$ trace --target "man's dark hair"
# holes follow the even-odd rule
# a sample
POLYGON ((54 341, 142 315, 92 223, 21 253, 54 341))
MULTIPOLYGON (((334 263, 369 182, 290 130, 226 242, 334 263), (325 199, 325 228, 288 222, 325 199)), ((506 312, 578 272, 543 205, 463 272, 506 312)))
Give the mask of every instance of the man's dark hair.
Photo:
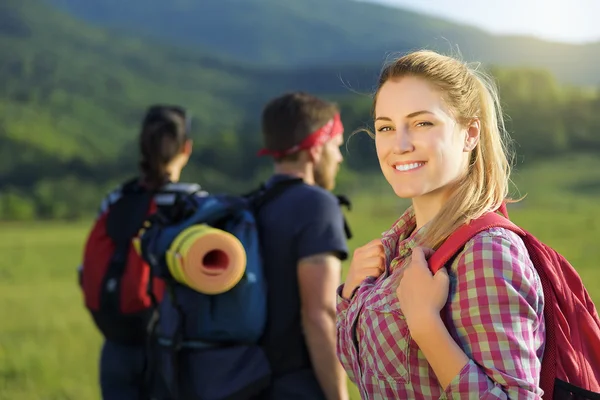
MULTIPOLYGON (((309 135, 324 125, 338 113, 339 109, 337 105, 304 92, 293 92, 284 94, 268 102, 263 110, 262 117, 262 131, 264 148, 273 151, 283 151, 301 143, 309 135)), ((291 161, 296 160, 299 153, 295 153, 275 160, 279 162, 286 160, 291 161)))

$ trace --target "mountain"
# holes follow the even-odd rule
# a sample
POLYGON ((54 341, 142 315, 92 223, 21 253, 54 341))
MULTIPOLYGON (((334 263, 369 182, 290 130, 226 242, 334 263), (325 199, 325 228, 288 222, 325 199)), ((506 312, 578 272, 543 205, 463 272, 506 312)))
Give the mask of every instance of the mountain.
MULTIPOLYGON (((350 93, 339 77, 337 69, 318 69, 293 72, 271 69, 259 69, 201 52, 159 44, 147 39, 138 39, 92 27, 35 0, 4 0, 0 5, 0 48, 0 71, 5 83, 0 90, 0 101, 3 111, 0 121, 0 152, 5 158, 0 157, 0 177, 12 170, 22 169, 23 163, 39 165, 38 161, 47 157, 61 161, 77 159, 85 163, 97 164, 118 158, 124 143, 134 139, 143 110, 153 102, 171 102, 184 105, 192 112, 198 140, 208 139, 214 131, 232 129, 249 120, 256 120, 259 110, 268 98, 287 90, 303 89, 321 93, 350 93)), ((347 72, 346 78, 365 76, 363 70, 359 68, 347 72)))
POLYGON ((143 112, 151 103, 174 103, 186 106, 193 116, 194 159, 186 171, 189 176, 201 176, 208 185, 235 181, 234 175, 249 183, 255 171, 256 160, 252 149, 258 146, 259 137, 256 125, 260 109, 269 98, 289 90, 302 90, 331 95, 350 93, 346 82, 375 78, 374 71, 361 68, 349 69, 342 80, 336 67, 293 71, 256 67, 204 52, 161 44, 146 38, 135 38, 89 25, 39 0, 3 0, 0 5, 0 68, 3 82, 0 86, 0 183, 0 220, 3 212, 2 197, 24 196, 10 203, 19 205, 34 198, 38 214, 55 216, 54 205, 59 197, 69 204, 61 209, 68 213, 75 209, 71 201, 75 193, 81 197, 86 190, 90 193, 83 208, 90 211, 106 186, 133 172, 137 161, 135 142, 143 112), (235 161, 226 162, 226 157, 234 157, 235 161))
MULTIPOLYGON (((152 103, 175 103, 185 106, 193 116, 194 153, 181 178, 199 182, 210 191, 244 191, 253 188, 270 166, 269 161, 255 156, 260 140, 257 124, 260 110, 268 99, 289 90, 306 90, 340 102, 346 132, 370 125, 371 98, 362 94, 372 91, 380 65, 367 63, 343 65, 299 66, 258 65, 249 61, 240 61, 225 52, 214 54, 203 48, 172 44, 148 36, 136 37, 120 30, 92 26, 41 0, 3 0, 0 5, 0 70, 3 78, 0 93, 0 218, 76 218, 96 210, 100 198, 116 183, 134 173, 137 160, 136 140, 140 121, 145 108, 152 103)), ((502 98, 508 112, 510 130, 515 133, 521 157, 553 156, 571 151, 600 149, 597 133, 600 128, 600 95, 598 91, 566 87, 557 83, 553 75, 545 70, 492 68, 500 83, 502 98)), ((357 174, 379 169, 372 141, 367 135, 352 138, 344 148, 345 164, 339 187, 361 187, 371 181, 359 179, 357 174)))
POLYGON ((494 36, 480 29, 389 6, 352 0, 304 0, 292 1, 270 0, 173 0, 169 2, 158 0, 46 0, 77 16, 100 25, 152 38, 157 41, 200 49, 207 49, 213 53, 234 57, 239 61, 271 66, 335 66, 351 64, 380 65, 386 55, 425 47, 455 54, 459 52, 466 59, 507 66, 526 66, 547 68, 561 80, 570 83, 598 86, 600 79, 594 67, 600 62, 600 43, 581 45, 555 43, 522 36, 494 36))

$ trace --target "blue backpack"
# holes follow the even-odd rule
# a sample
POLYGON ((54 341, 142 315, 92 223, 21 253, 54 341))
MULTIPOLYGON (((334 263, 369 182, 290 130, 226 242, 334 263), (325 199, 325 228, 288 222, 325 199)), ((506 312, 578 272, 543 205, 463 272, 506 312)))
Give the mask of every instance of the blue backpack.
POLYGON ((162 388, 156 389, 156 381, 152 386, 158 391, 155 398, 196 400, 249 399, 263 391, 269 385, 271 373, 268 360, 260 344, 267 319, 267 286, 264 275, 259 232, 256 217, 259 208, 291 186, 301 183, 302 179, 290 179, 278 183, 267 189, 263 186, 250 194, 242 196, 220 195, 197 196, 191 195, 180 198, 169 216, 157 213, 150 218, 138 236, 137 247, 142 257, 149 263, 152 275, 162 278, 166 284, 165 296, 158 309, 158 319, 149 327, 150 336, 154 338, 155 345, 149 356, 148 368, 152 370, 151 376, 162 381, 162 388), (203 294, 182 283, 168 267, 169 249, 194 226, 204 225, 230 233, 237 238, 245 250, 246 266, 242 277, 231 289, 219 294, 203 294))

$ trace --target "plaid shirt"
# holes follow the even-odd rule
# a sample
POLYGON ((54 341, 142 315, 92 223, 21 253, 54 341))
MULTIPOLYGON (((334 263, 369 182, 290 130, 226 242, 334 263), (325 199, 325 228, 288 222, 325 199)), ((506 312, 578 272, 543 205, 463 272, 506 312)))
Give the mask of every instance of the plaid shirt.
POLYGON ((427 360, 411 336, 397 299, 398 274, 404 266, 421 232, 409 237, 415 226, 414 214, 411 206, 383 237, 386 256, 386 272, 377 279, 367 278, 353 294, 350 301, 341 297, 342 285, 338 290, 337 326, 338 338, 337 349, 339 358, 350 378, 357 386, 363 399, 539 399, 543 393, 539 387, 541 363, 545 338, 542 285, 521 239, 513 233, 500 228, 494 228, 479 234, 469 241, 463 251, 448 264, 450 277, 449 302, 445 309, 447 320, 451 322, 449 332, 470 360, 447 387, 442 388, 427 360))

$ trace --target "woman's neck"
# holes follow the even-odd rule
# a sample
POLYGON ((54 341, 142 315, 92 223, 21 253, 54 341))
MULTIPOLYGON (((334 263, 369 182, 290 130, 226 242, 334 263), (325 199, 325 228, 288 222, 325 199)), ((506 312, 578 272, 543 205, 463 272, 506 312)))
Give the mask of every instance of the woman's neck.
POLYGON ((418 230, 429 223, 441 210, 446 198, 443 193, 433 192, 413 199, 412 203, 416 221, 416 226, 415 230, 418 230))
POLYGON ((175 183, 179 181, 182 170, 183 169, 178 167, 172 166, 174 167, 167 168, 167 170, 169 174, 169 181, 175 183))

